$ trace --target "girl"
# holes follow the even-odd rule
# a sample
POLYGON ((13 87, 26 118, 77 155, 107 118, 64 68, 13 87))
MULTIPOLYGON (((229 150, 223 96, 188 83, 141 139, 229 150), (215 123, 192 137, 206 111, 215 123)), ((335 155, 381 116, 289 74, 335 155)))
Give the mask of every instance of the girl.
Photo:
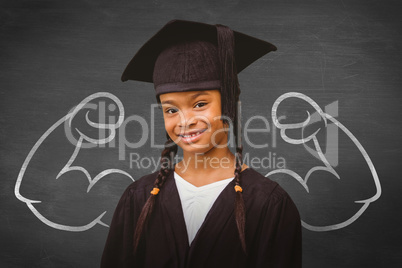
POLYGON ((238 108, 240 90, 238 83, 237 74, 257 59, 276 48, 272 44, 232 30, 225 26, 175 20, 168 23, 145 44, 140 49, 125 69, 121 80, 136 80, 154 83, 157 101, 162 109, 167 139, 161 160, 161 169, 157 172, 142 177, 127 188, 120 199, 113 217, 101 262, 101 267, 301 267, 301 226, 298 210, 287 193, 277 184, 242 162, 241 127, 238 108), (236 154, 232 154, 228 147, 230 125, 233 125, 233 132, 236 143, 236 154), (173 160, 179 146, 183 149, 183 160, 175 164, 173 160))

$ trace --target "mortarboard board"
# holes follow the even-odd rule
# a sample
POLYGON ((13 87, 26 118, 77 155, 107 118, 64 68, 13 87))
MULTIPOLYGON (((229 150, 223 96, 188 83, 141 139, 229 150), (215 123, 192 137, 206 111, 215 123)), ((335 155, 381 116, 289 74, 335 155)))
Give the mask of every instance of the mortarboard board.
MULTIPOLYGON (((121 81, 134 80, 148 82, 153 82, 157 99, 159 95, 164 93, 197 90, 220 89, 222 98, 236 101, 240 92, 236 75, 259 58, 271 51, 277 50, 276 46, 270 43, 230 29, 226 26, 218 24, 212 25, 198 22, 179 20, 170 21, 143 45, 128 64, 121 77, 121 81)), ((233 109, 222 103, 222 113, 233 119, 234 113, 233 109)))

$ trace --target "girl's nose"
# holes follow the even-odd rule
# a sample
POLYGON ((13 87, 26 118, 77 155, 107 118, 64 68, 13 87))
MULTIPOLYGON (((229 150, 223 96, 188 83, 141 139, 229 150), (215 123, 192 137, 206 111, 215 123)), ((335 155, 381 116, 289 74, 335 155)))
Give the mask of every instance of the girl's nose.
POLYGON ((180 117, 180 121, 179 123, 180 127, 184 128, 188 128, 189 126, 197 124, 198 120, 196 115, 191 111, 180 111, 179 113, 180 117))

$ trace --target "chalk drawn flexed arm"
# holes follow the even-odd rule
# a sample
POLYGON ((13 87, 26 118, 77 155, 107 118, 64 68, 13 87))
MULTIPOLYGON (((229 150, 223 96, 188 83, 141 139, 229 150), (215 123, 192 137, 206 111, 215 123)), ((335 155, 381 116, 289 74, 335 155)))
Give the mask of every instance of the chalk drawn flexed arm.
POLYGON ((326 156, 323 152, 318 140, 317 135, 320 131, 324 131, 324 129, 319 128, 310 135, 299 139, 292 138, 287 135, 287 130, 298 129, 303 130, 304 128, 312 123, 312 115, 307 111, 307 117, 303 122, 297 123, 292 123, 284 124, 280 123, 277 114, 278 106, 285 100, 291 98, 297 98, 306 102, 315 109, 315 115, 319 115, 323 121, 326 129, 328 126, 328 121, 332 122, 334 125, 345 133, 357 148, 363 157, 371 173, 376 189, 376 193, 372 197, 362 200, 355 201, 354 203, 363 204, 357 212, 350 218, 342 222, 324 226, 317 226, 309 224, 302 220, 302 225, 307 229, 314 231, 326 231, 339 229, 349 225, 359 218, 369 205, 372 202, 376 201, 381 196, 381 187, 378 175, 372 162, 366 151, 354 135, 342 124, 332 116, 322 110, 316 102, 304 94, 296 92, 290 92, 282 95, 275 101, 272 110, 272 118, 273 122, 278 129, 280 129, 280 134, 283 140, 290 144, 296 145, 301 144, 305 146, 307 150, 312 150, 318 157, 323 165, 316 166, 307 171, 304 177, 297 173, 289 169, 280 169, 274 170, 266 174, 266 178, 274 174, 283 173, 289 175, 298 181, 309 194, 308 180, 313 173, 320 170, 332 174, 337 179, 341 179, 340 175, 335 170, 326 156), (314 145, 313 149, 306 146, 308 141, 312 141, 314 145))
POLYGON ((123 170, 117 169, 106 169, 102 171, 95 176, 91 176, 86 168, 78 165, 74 165, 74 162, 84 145, 92 145, 94 146, 111 142, 116 137, 116 130, 122 125, 124 118, 124 108, 120 100, 115 96, 107 92, 99 92, 89 96, 83 100, 73 109, 49 128, 39 139, 30 151, 23 164, 19 173, 15 187, 15 195, 21 201, 26 203, 29 208, 37 218, 47 225, 56 229, 71 231, 85 231, 97 224, 108 226, 102 221, 102 217, 106 214, 106 210, 97 217, 86 224, 78 226, 72 226, 54 222, 39 212, 35 205, 41 203, 41 200, 35 200, 24 197, 20 191, 24 176, 28 167, 35 154, 48 137, 58 128, 63 125, 68 138, 74 146, 73 151, 67 162, 58 173, 54 179, 58 179, 70 172, 79 172, 83 174, 88 181, 87 194, 97 182, 106 176, 114 173, 121 174, 133 181, 132 176, 123 170), (100 123, 91 121, 89 117, 90 108, 97 104, 89 103, 101 98, 105 98, 111 100, 118 107, 118 120, 114 123, 100 123), (105 137, 91 137, 79 129, 73 129, 79 134, 79 138, 75 140, 72 134, 72 123, 78 112, 88 109, 85 115, 85 120, 87 124, 96 129, 103 130, 109 134, 105 137))

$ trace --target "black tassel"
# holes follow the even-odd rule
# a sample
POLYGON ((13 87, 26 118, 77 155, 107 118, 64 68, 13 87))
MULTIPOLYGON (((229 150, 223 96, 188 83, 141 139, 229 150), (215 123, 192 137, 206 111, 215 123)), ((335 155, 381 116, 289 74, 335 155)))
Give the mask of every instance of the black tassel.
MULTIPOLYGON (((234 33, 229 27, 219 24, 216 25, 217 30, 218 50, 219 58, 221 69, 221 89, 222 115, 228 117, 233 124, 234 122, 236 111, 236 105, 239 98, 240 92, 234 53, 235 47, 234 33)), ((224 121, 228 122, 227 121, 224 117, 224 121)))

